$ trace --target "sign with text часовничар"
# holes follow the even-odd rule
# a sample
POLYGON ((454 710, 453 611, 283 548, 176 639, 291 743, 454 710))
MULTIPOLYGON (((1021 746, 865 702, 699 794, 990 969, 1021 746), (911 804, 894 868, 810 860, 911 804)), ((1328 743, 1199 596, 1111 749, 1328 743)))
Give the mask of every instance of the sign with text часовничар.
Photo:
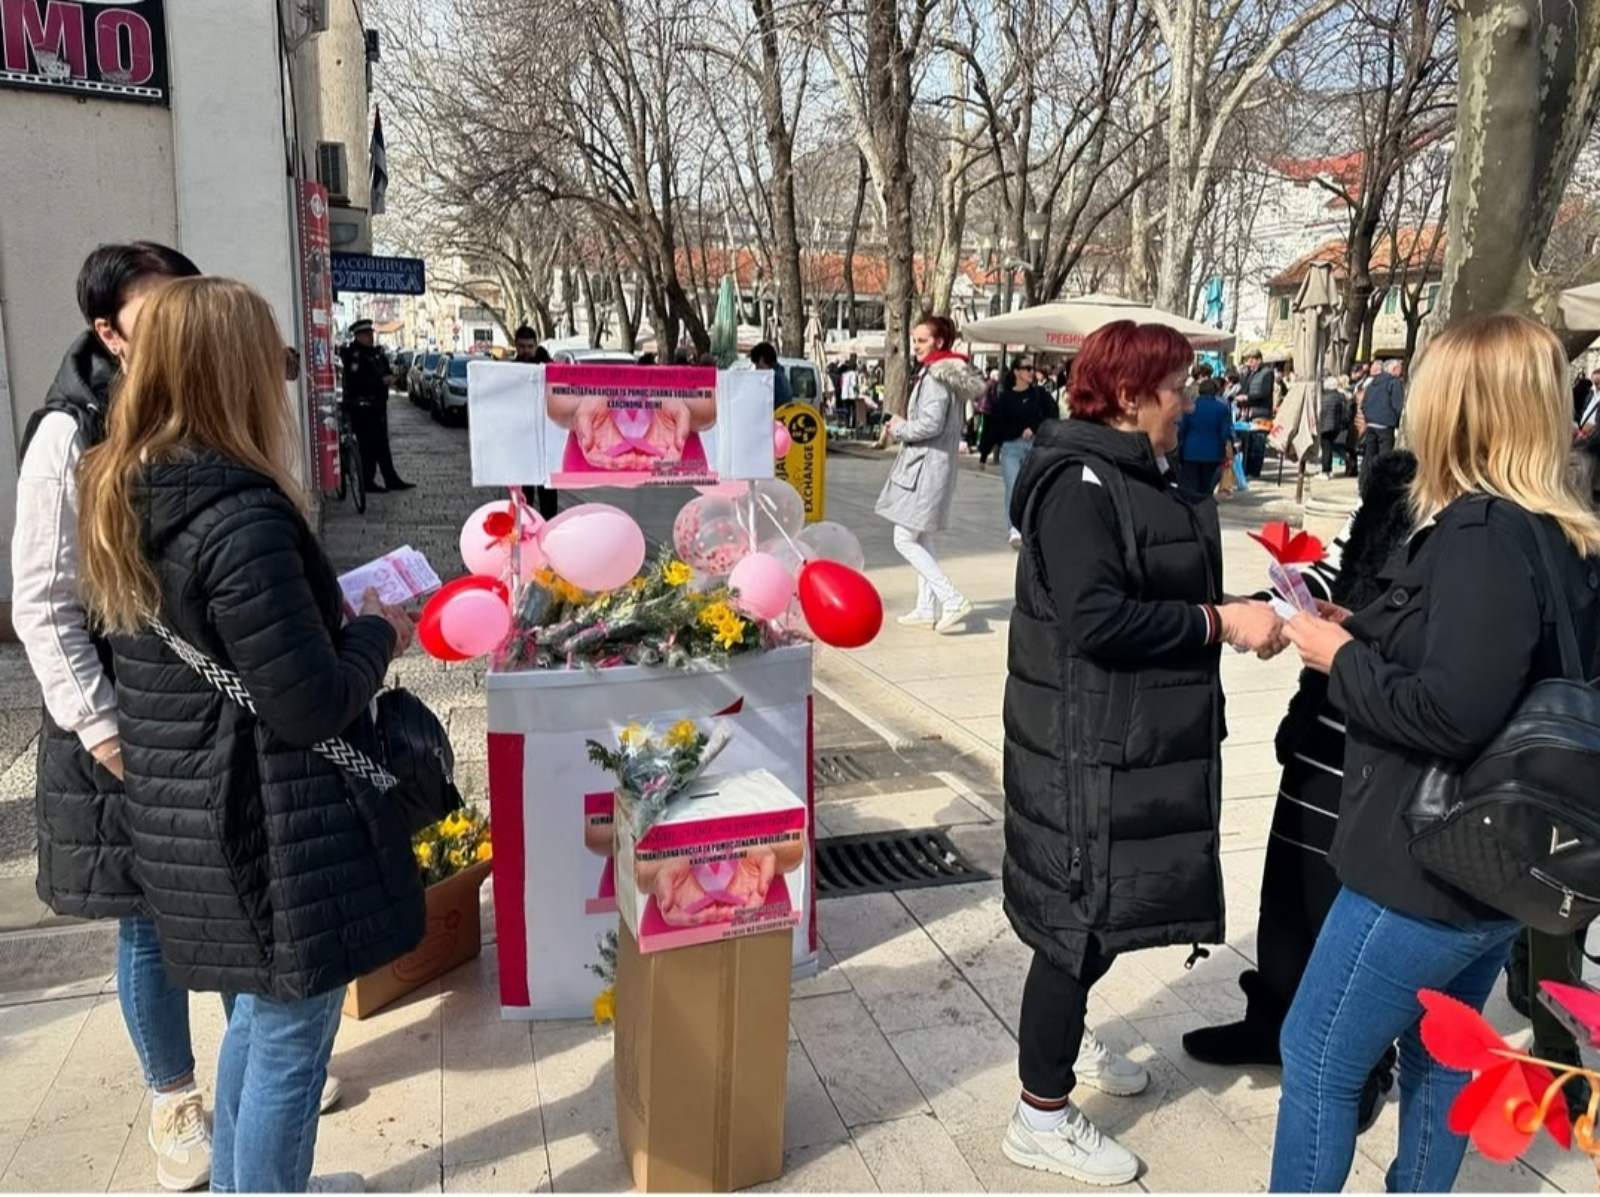
POLYGON ((365 255, 334 252, 332 256, 333 285, 336 292, 419 295, 425 292, 425 262, 416 258, 365 255))

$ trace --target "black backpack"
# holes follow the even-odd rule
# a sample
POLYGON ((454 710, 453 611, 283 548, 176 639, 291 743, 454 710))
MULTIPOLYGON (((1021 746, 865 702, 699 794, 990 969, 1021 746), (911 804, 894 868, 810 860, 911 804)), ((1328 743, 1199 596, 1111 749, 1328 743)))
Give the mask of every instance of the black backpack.
POLYGON ((1600 751, 1600 691, 1587 679, 1570 606, 1540 521, 1522 511, 1534 533, 1541 573, 1550 581, 1563 675, 1534 683, 1497 737, 1466 768, 1437 762, 1426 771, 1405 812, 1411 856, 1430 873, 1474 899, 1547 934, 1569 934, 1583 928, 1600 913, 1600 751))

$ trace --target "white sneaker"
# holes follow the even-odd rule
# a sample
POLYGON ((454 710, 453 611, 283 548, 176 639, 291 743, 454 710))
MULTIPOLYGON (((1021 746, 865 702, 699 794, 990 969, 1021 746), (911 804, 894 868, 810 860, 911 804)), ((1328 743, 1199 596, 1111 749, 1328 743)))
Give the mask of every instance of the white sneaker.
POLYGON ((158 1184, 167 1191, 184 1192, 209 1185, 211 1170, 211 1138, 201 1093, 196 1087, 182 1093, 153 1099, 147 1139, 156 1156, 158 1184))
POLYGON ((1008 541, 1011 548, 1016 549, 1020 549, 1022 542, 1021 532, 1013 528, 1009 534, 1008 541))
POLYGON ((1113 1186, 1132 1182, 1138 1175, 1140 1162, 1134 1154, 1115 1140, 1105 1135, 1074 1105, 1069 1105, 1061 1122, 1050 1131, 1036 1131, 1027 1124, 1020 1101, 1001 1144, 1003 1154, 1014 1163, 1026 1168, 1053 1173, 1093 1186, 1113 1186))
POLYGON ((337 1076, 327 1074, 319 1103, 319 1114, 325 1114, 335 1107, 342 1100, 343 1094, 342 1084, 337 1076))
POLYGON ((913 627, 935 627, 939 618, 933 611, 913 610, 897 617, 897 623, 902 626, 913 627))
POLYGON ((1143 1066, 1110 1049, 1091 1031, 1086 1029, 1083 1036, 1078 1059, 1072 1069, 1077 1080, 1110 1095, 1117 1096, 1133 1096, 1143 1092, 1149 1085, 1150 1075, 1143 1066))
POLYGON ((973 610, 972 603, 963 597, 957 604, 942 611, 938 619, 934 624, 934 630, 941 634, 949 634, 962 628, 973 610))
POLYGON ((362 1193, 366 1192, 364 1178, 361 1174, 353 1172, 338 1172, 313 1176, 308 1180, 307 1193, 362 1193))

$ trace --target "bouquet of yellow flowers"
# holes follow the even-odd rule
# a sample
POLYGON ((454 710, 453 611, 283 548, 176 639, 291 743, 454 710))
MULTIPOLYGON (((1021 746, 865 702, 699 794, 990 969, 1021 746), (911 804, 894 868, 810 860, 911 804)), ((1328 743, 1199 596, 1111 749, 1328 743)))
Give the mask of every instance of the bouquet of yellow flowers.
POLYGON ((733 593, 724 582, 708 588, 696 587, 694 570, 666 550, 629 584, 599 595, 586 594, 545 570, 534 575, 524 592, 505 664, 512 668, 604 668, 617 665, 659 665, 683 669, 718 667, 734 656, 786 644, 794 637, 776 626, 742 616, 733 606, 733 593))
POLYGON ((614 749, 594 740, 587 741, 589 760, 615 775, 619 791, 632 800, 634 833, 641 837, 661 818, 684 789, 722 752, 731 737, 724 723, 718 720, 707 734, 693 720, 682 719, 657 736, 653 728, 630 722, 617 732, 618 747, 614 749))
POLYGON ((476 862, 487 861, 492 858, 489 823, 482 813, 465 807, 413 836, 413 850, 425 887, 441 881, 462 871, 476 862))

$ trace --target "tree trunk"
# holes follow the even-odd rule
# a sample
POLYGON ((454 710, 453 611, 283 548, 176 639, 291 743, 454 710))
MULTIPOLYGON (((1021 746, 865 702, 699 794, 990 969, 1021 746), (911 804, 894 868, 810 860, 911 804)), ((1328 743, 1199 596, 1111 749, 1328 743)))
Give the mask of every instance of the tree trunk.
POLYGON ((857 160, 858 169, 855 197, 844 250, 843 271, 843 283, 845 291, 846 323, 850 337, 854 340, 859 334, 857 315, 854 259, 859 239, 860 226, 865 205, 869 175, 869 168, 865 157, 858 153, 857 160))
POLYGON ((911 54, 901 38, 899 0, 866 0, 866 48, 864 77, 866 84, 866 118, 876 165, 874 173, 885 223, 887 271, 884 299, 884 369, 885 406, 890 413, 904 416, 908 400, 909 335, 915 286, 914 269, 913 175, 909 160, 909 124, 912 99, 911 54))
POLYGON ((1510 309, 1534 315, 1558 329, 1564 327, 1554 290, 1539 272, 1542 255, 1578 153, 1586 141, 1600 103, 1600 0, 1462 0, 1456 12, 1460 79, 1448 221, 1448 242, 1441 300, 1440 320, 1510 309))
POLYGON ((1347 289, 1345 314, 1346 344, 1343 368, 1347 375, 1356 362, 1364 332, 1370 337, 1371 322, 1368 315, 1375 286, 1371 274, 1371 262, 1374 236, 1378 222, 1378 212, 1372 209, 1369 216, 1355 227, 1347 244, 1347 289))
POLYGON ((773 0, 750 0, 761 38, 762 65, 760 89, 772 175, 769 191, 773 221, 773 264, 780 304, 780 353, 797 358, 804 355, 805 316, 793 166, 793 141, 784 106, 782 62, 773 0))

